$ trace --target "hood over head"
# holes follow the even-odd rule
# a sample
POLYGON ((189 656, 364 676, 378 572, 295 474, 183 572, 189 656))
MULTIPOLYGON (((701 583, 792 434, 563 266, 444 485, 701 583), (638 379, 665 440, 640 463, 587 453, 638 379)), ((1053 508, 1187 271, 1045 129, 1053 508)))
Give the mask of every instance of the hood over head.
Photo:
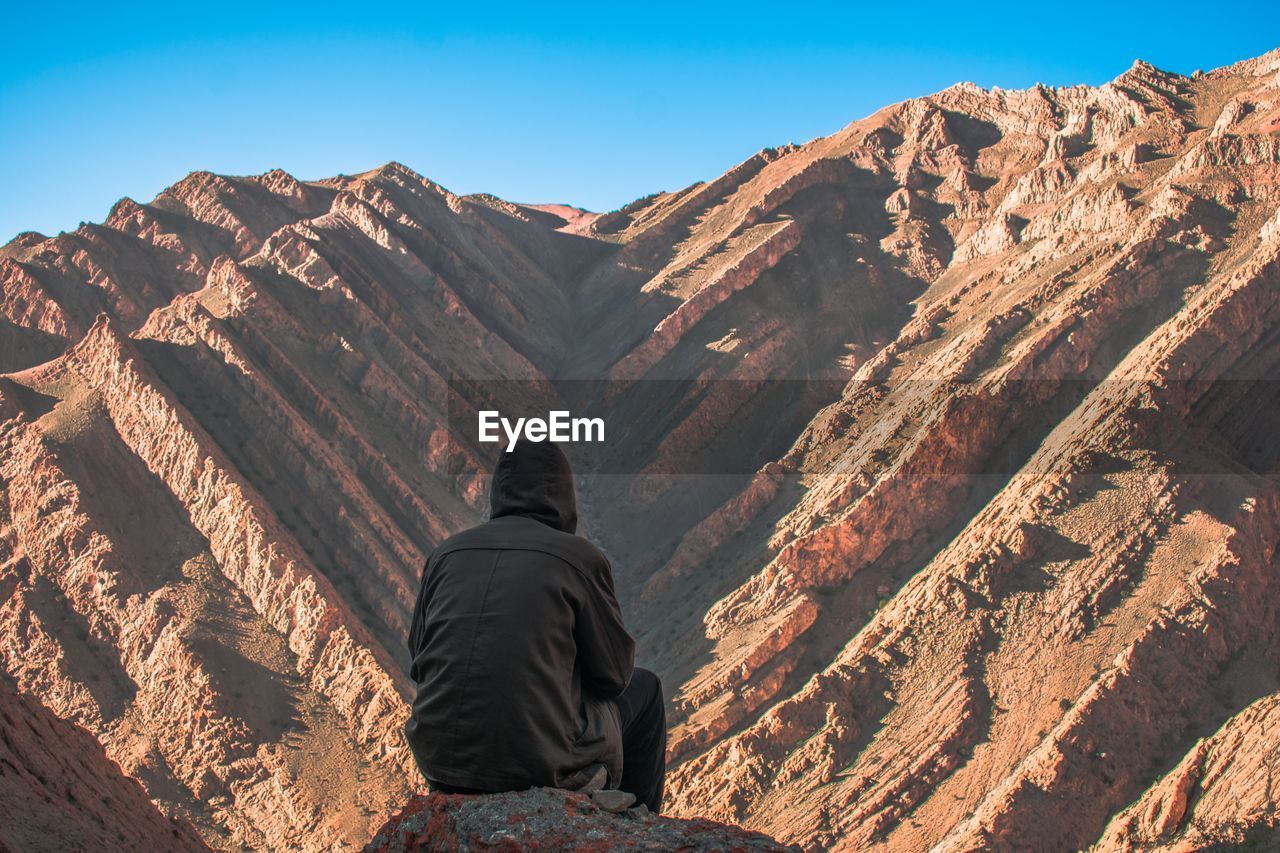
POLYGON ((577 525, 576 499, 572 472, 567 457, 558 445, 551 442, 535 442, 521 440, 508 452, 503 452, 492 476, 490 495, 490 519, 513 515, 529 517, 567 533, 574 533, 577 525))

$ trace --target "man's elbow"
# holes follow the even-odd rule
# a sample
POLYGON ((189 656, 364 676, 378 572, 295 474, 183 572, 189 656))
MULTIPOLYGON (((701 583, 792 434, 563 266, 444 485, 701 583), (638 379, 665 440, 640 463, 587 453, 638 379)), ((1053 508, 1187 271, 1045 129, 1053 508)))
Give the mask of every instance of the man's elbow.
POLYGON ((634 643, 628 645, 611 665, 603 667, 586 681, 587 688, 595 695, 603 699, 613 699, 620 695, 628 686, 634 666, 634 643))
POLYGON ((586 686, 590 693, 598 698, 607 700, 616 698, 624 691, 629 682, 629 672, 626 678, 619 678, 611 676, 605 677, 598 677, 586 680, 586 686))

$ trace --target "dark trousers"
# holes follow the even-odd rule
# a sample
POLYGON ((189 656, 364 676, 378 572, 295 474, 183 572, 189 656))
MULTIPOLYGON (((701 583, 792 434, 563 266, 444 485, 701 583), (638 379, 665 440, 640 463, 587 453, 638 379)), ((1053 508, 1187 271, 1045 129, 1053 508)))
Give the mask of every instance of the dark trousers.
POLYGON ((619 789, 632 794, 653 813, 660 813, 664 789, 666 737, 665 703, 659 678, 649 670, 636 667, 628 685, 616 701, 621 718, 623 746, 623 774, 619 789))
MULTIPOLYGON (((635 667, 627 687, 615 700, 620 713, 623 745, 623 775, 618 789, 632 794, 653 813, 660 813, 664 789, 666 738, 665 703, 659 678, 651 670, 635 667)), ((432 790, 444 793, 467 794, 489 793, 481 790, 451 786, 431 781, 432 790)))

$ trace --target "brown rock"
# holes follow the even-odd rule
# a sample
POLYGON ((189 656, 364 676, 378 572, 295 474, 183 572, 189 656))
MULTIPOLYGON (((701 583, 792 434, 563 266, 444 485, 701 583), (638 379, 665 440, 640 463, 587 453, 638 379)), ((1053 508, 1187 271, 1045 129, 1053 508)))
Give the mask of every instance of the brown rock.
POLYGON ((760 834, 704 820, 681 820, 645 814, 615 814, 582 795, 545 787, 522 792, 477 796, 435 794, 411 799, 404 809, 387 822, 365 849, 366 853, 399 853, 422 850, 486 850, 515 851, 535 849, 574 851, 637 849, 697 851, 779 851, 794 850, 760 834))

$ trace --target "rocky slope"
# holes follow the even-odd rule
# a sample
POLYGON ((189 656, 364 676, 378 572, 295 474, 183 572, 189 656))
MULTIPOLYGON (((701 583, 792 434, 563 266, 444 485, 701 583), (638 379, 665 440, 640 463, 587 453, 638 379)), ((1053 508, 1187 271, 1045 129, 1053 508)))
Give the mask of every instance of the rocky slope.
POLYGON ((1258 837, 1278 821, 1272 785, 1280 744, 1269 716, 1280 693, 1277 580, 1280 327, 1280 57, 1278 53, 1188 78, 1138 63, 1107 86, 1003 91, 964 85, 890 107, 809 144, 764 150, 711 182, 649 196, 610 214, 453 194, 396 163, 359 175, 303 183, 279 171, 243 179, 196 172, 146 204, 122 199, 105 222, 51 238, 23 233, 0 251, 0 663, 26 698, 92 735, 163 813, 193 825, 211 847, 358 848, 420 785, 399 734, 408 696, 401 645, 423 556, 439 538, 480 518, 492 450, 456 429, 456 411, 495 399, 599 406, 625 434, 583 478, 585 524, 611 555, 643 662, 659 670, 672 696, 671 811, 745 825, 802 846, 854 849, 1129 849, 1258 837))
POLYGON ((189 824, 162 816, 137 781, 123 776, 119 767, 104 756, 102 747, 93 735, 53 714, 29 695, 19 694, 7 680, 0 676, 0 800, 5 806, 5 819, 0 828, 0 850, 72 849, 91 850, 128 849, 191 851, 209 850, 189 824))

